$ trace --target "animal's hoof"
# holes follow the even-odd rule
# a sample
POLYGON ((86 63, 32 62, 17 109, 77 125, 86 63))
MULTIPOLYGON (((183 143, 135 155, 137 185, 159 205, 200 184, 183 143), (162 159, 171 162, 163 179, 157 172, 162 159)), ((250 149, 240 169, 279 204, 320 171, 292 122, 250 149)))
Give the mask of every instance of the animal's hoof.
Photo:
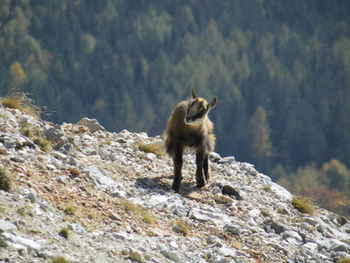
POLYGON ((198 187, 196 188, 201 188, 205 186, 205 182, 200 182, 199 183, 198 182, 196 186, 198 187))
POLYGON ((179 193, 180 187, 181 186, 177 184, 173 184, 172 187, 173 190, 177 193, 179 193))

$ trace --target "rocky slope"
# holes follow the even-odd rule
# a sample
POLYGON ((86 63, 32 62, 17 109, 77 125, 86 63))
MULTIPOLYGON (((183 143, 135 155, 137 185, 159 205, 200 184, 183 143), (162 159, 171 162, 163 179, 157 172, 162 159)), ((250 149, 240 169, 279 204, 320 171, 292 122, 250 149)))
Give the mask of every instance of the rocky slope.
POLYGON ((184 180, 181 193, 177 194, 171 190, 172 176, 172 160, 162 153, 145 152, 148 148, 152 151, 161 149, 162 141, 160 137, 151 138, 144 133, 132 133, 125 130, 118 133, 107 132, 94 120, 84 119, 78 124, 68 124, 56 125, 30 116, 18 110, 4 108, 0 103, 0 153, 1 165, 12 179, 12 189, 8 192, 0 190, 0 262, 217 262, 331 262, 350 257, 350 223, 344 218, 318 207, 313 215, 302 214, 291 205, 293 196, 286 190, 255 170, 252 164, 236 162, 233 156, 222 158, 217 154, 211 154, 211 181, 202 191, 195 188, 195 164, 193 155, 187 153, 184 158, 184 180))

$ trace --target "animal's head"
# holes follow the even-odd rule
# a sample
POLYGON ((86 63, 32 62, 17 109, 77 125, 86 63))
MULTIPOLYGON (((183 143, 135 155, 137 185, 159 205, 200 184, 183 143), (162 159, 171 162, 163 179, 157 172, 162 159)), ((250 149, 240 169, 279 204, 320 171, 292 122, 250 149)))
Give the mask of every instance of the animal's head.
POLYGON ((191 94, 191 98, 188 105, 188 109, 184 120, 186 124, 190 125, 195 126, 202 124, 206 117, 210 109, 211 110, 216 105, 217 101, 217 97, 215 96, 209 104, 205 99, 197 96, 195 92, 193 85, 192 87, 191 94))

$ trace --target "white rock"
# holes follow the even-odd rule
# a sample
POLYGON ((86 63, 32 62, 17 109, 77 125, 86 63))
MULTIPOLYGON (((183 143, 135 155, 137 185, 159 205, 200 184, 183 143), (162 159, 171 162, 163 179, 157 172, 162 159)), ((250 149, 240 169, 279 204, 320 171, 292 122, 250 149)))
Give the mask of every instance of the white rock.
POLYGON ((4 232, 8 232, 16 229, 16 226, 10 222, 7 221, 3 219, 0 219, 0 230, 4 232))
POLYGON ((274 191, 278 198, 279 198, 284 201, 289 202, 291 202, 293 197, 291 193, 287 190, 281 186, 273 182, 271 182, 271 189, 274 191))
POLYGON ((10 233, 3 233, 2 235, 7 239, 9 244, 18 249, 29 248, 36 250, 38 250, 37 251, 42 249, 42 245, 41 245, 34 241, 33 240, 18 236, 14 235, 10 233))

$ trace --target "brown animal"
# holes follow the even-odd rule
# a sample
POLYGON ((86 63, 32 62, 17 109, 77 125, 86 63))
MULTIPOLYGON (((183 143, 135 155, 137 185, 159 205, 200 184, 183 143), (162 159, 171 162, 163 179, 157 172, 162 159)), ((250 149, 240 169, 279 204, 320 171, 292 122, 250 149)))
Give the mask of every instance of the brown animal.
POLYGON ((169 118, 165 135, 165 144, 168 154, 173 158, 174 166, 174 179, 172 188, 175 192, 179 192, 182 178, 182 168, 183 162, 182 155, 185 147, 193 147, 196 151, 196 163, 197 167, 196 174, 196 184, 198 188, 203 187, 209 179, 209 153, 214 150, 215 144, 215 136, 213 132, 213 124, 209 119, 207 115, 210 109, 211 109, 217 104, 217 99, 216 95, 210 103, 209 103, 204 99, 197 96, 193 86, 192 88, 190 101, 182 101, 177 105, 169 118), (203 175, 204 170, 205 180, 203 175))

